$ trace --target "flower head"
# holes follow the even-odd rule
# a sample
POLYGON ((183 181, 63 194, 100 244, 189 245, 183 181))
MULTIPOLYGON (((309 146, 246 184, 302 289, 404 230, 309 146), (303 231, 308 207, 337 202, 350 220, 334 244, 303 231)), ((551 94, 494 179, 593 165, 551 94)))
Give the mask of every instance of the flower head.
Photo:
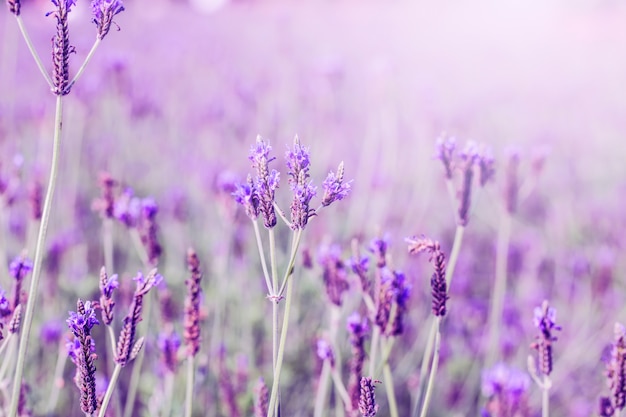
POLYGON ((95 311, 90 300, 83 303, 79 299, 79 307, 77 312, 71 311, 69 313, 69 317, 66 321, 70 329, 75 335, 82 333, 89 334, 94 325, 100 324, 95 315, 95 311), (82 309, 80 306, 82 303, 82 309))
POLYGON ((232 194, 236 202, 244 207, 247 216, 252 220, 256 220, 260 214, 259 207, 259 196, 252 178, 249 174, 246 183, 242 184, 237 184, 235 190, 232 194))
POLYGON ((454 154, 456 147, 456 141, 454 137, 449 137, 441 136, 437 141, 435 157, 441 161, 444 167, 445 173, 445 177, 449 180, 451 180, 453 176, 454 162, 454 154))
POLYGON ((93 0, 91 5, 92 11, 94 17, 93 20, 97 27, 97 36, 101 41, 109 32, 113 17, 125 9, 121 0, 93 0))
POLYGON ((553 333, 555 331, 561 330, 561 327, 556 325, 556 310, 549 306, 548 302, 544 301, 541 307, 534 308, 534 325, 539 329, 539 334, 536 338, 536 342, 531 345, 532 348, 538 351, 539 361, 539 370, 543 375, 548 375, 552 372, 553 356, 552 343, 557 340, 553 333))
POLYGON ((20 255, 11 262, 9 266, 9 273, 15 280, 20 281, 33 269, 33 264, 31 260, 27 258, 23 255, 20 255))
POLYGON ((344 164, 342 160, 336 172, 329 172, 322 185, 324 192, 322 203, 323 206, 328 206, 335 201, 342 200, 347 197, 350 192, 352 181, 344 182, 344 164))
POLYGON ((252 166, 256 169, 257 173, 254 179, 254 189, 256 190, 259 201, 258 211, 262 214, 264 219, 264 224, 266 228, 272 228, 276 225, 277 221, 274 205, 275 195, 275 190, 279 187, 280 175, 275 169, 269 170, 269 163, 276 158, 269 156, 272 147, 259 136, 256 138, 256 144, 251 149, 249 158, 252 162, 252 166))

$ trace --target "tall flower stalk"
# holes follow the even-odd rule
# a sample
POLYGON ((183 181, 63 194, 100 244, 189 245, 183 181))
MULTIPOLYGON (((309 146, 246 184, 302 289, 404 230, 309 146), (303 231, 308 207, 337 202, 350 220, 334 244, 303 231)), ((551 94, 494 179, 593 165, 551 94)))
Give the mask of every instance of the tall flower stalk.
MULTIPOLYGON (((33 274, 29 289, 23 323, 23 330, 20 337, 10 406, 8 416, 13 417, 17 414, 28 345, 34 314, 34 308, 37 303, 38 287, 41 274, 43 256, 58 171, 63 114, 63 97, 69 93, 72 86, 78 79, 95 50, 95 45, 74 78, 70 82, 69 67, 69 58, 74 49, 70 43, 68 20, 68 15, 76 0, 52 0, 55 10, 50 13, 56 20, 56 32, 53 38, 52 47, 53 76, 49 76, 30 39, 21 19, 21 0, 8 0, 9 11, 16 16, 19 27, 40 71, 56 97, 52 154, 48 184, 46 191, 35 249, 33 274)), ((101 20, 104 27, 110 27, 112 16, 122 11, 121 0, 94 0, 93 4, 100 4, 100 10, 107 10, 107 13, 102 13, 100 17, 96 14, 94 20, 97 24, 101 20)), ((106 35, 99 26, 96 44, 106 35)))

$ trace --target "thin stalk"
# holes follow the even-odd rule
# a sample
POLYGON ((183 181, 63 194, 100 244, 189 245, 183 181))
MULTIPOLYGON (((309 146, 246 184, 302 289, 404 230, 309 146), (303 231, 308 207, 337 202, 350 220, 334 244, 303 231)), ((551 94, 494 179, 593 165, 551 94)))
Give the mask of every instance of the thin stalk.
POLYGON ((465 227, 461 225, 457 225, 453 245, 448 262, 446 269, 446 283, 449 292, 451 282, 462 244, 465 227))
POLYGON ((373 331, 370 351, 369 366, 369 374, 373 379, 375 375, 374 373, 376 366, 376 359, 379 341, 381 332, 379 326, 374 326, 373 331))
POLYGON ((289 279, 287 285, 285 307, 279 346, 276 366, 274 372, 271 394, 267 417, 271 417, 274 415, 277 408, 277 402, 280 375, 282 368, 284 352, 286 344, 286 339, 289 321, 289 314, 291 309, 293 290, 293 279, 289 279))
POLYGON ((0 382, 4 381, 5 375, 10 367, 14 362, 13 358, 16 344, 15 338, 6 338, 11 340, 5 357, 0 368, 0 382))
POLYGON ((101 41, 101 39, 97 38, 96 39, 92 47, 84 61, 76 74, 70 83, 68 87, 69 88, 70 88, 76 83, 83 73, 86 68, 87 65, 93 56, 101 41))
POLYGON ((57 405, 61 388, 64 382, 63 378, 63 374, 65 366, 68 356, 64 345, 59 343, 58 355, 56 364, 55 369, 53 383, 50 392, 46 414, 48 415, 52 415, 57 405))
POLYGON ((52 90, 53 87, 53 83, 51 78, 44 66, 42 61, 39 56, 29 36, 21 16, 16 16, 16 19, 21 32, 29 50, 35 61, 39 70, 46 81, 48 85, 52 90))
MULTIPOLYGON (((107 325, 107 330, 108 336, 105 336, 109 339, 111 346, 111 356, 112 358, 116 351, 116 338, 114 332, 113 326, 107 325)), ((115 406, 116 416, 121 416, 121 401, 119 395, 115 395, 114 406, 115 406)), ((115 362, 110 359, 107 362, 107 370, 109 375, 112 375, 114 372, 115 362)))
POLYGON ((434 386, 434 383, 437 371, 439 359, 440 345, 440 338, 439 325, 441 321, 441 317, 437 317, 435 323, 436 321, 436 328, 435 343, 428 385, 426 390, 422 407, 420 414, 420 417, 426 417, 428 411, 430 400, 431 399, 434 386))
POLYGON ((329 360, 327 358, 323 363, 322 369, 318 385, 314 409, 314 417, 323 417, 325 412, 325 408, 327 396, 330 384, 331 370, 332 367, 329 360))
POLYGON ((388 401, 390 416, 393 417, 399 417, 397 404, 394 390, 392 372, 391 374, 391 369, 388 363, 385 363, 383 367, 384 383, 386 390, 388 401))
MULTIPOLYGON (((269 300, 272 302, 272 349, 273 371, 275 372, 277 363, 278 345, 278 305, 279 299, 277 298, 273 300, 269 300)), ((275 234, 273 229, 269 229, 270 257, 270 262, 272 282, 272 289, 271 294, 277 297, 278 279, 277 268, 276 251, 275 234)))
MULTIPOLYGON (((551 382, 549 379, 549 376, 545 375, 543 376, 542 391, 542 417, 549 417, 549 393, 551 382)), ((620 410, 616 410, 615 417, 620 417, 620 410)))
POLYGON ((115 368, 110 381, 99 411, 98 417, 103 417, 106 415, 106 411, 116 385, 120 372, 122 368, 120 364, 116 364, 115 368))
MULTIPOLYGON (((6 222, 5 221, 5 206, 4 202, 0 201, 0 230, 9 230, 5 226, 6 222)), ((5 244, 8 239, 4 238, 0 244, 0 262, 4 263, 8 259, 5 244)), ((3 268, 0 268, 0 281, 5 285, 9 284, 10 281, 3 265, 3 268)))
POLYGON ((193 401, 194 372, 194 356, 190 355, 187 359, 187 383, 185 401, 185 417, 191 417, 192 413, 193 401))
POLYGON ((419 406, 421 402, 422 393, 424 389, 426 378, 427 373, 435 343, 435 339, 437 331, 437 320, 435 317, 431 317, 431 324, 426 346, 421 365, 419 379, 418 387, 415 398, 415 404, 413 410, 413 415, 416 416, 418 415, 419 406))
POLYGON ((60 149, 60 141, 62 126, 63 103, 61 94, 56 99, 56 106, 54 130, 53 149, 49 181, 44 202, 42 217, 38 235, 35 253, 33 272, 26 305, 26 310, 24 318, 22 331, 20 335, 20 341, 15 374, 13 381, 12 397, 9 412, 9 417, 16 417, 23 374, 29 338, 33 320, 34 311, 34 307, 37 303, 38 288, 41 272, 45 242, 52 204, 57 175, 60 149))
POLYGON ((512 217, 508 211, 503 210, 498 231, 496 261, 495 282, 491 302, 489 318, 489 330, 488 347, 486 361, 488 367, 497 361, 500 338, 500 331, 506 291, 508 260, 508 253, 510 241, 512 217))
POLYGON ((109 218, 105 218, 103 221, 103 248, 104 254, 105 268, 108 274, 113 274, 113 221, 109 218))
POLYGON ((377 368, 376 366, 376 370, 374 375, 379 375, 382 370, 383 366, 387 363, 391 354, 392 348, 395 342, 395 337, 391 337, 387 339, 386 338, 386 343, 383 344, 381 362, 377 368))
POLYGON ((255 236, 256 240, 262 267, 265 280, 269 295, 274 295, 274 289, 270 280, 270 276, 267 267, 266 259, 265 258, 265 254, 258 224, 256 221, 252 221, 254 228, 255 236))
POLYGON ((161 417, 170 417, 171 413, 173 392, 174 384, 174 380, 175 374, 172 372, 167 372, 165 377, 164 388, 164 397, 165 397, 162 408, 161 413, 161 417))
POLYGON ((151 267, 147 252, 142 243, 141 238, 137 229, 132 227, 129 231, 133 245, 142 263, 145 267, 149 269, 151 267))
POLYGON ((333 382, 336 390, 342 400, 344 405, 343 409, 348 406, 351 405, 351 401, 350 396, 342 380, 338 368, 333 368, 331 373, 333 382))
POLYGON ((9 335, 5 338, 0 346, 0 355, 2 355, 2 354, 12 339, 12 337, 13 333, 9 333, 9 335))

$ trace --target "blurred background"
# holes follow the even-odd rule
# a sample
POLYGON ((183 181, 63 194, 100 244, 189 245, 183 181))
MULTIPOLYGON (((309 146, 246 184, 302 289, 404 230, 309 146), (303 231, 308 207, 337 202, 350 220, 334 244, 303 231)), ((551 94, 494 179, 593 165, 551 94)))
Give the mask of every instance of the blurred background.
MULTIPOLYGON (((611 340, 614 321, 625 320, 623 262, 626 191, 626 75, 626 5, 615 0, 495 1, 380 1, 130 0, 66 101, 61 171, 49 241, 72 240, 59 271, 68 278, 60 285, 66 301, 91 294, 95 281, 74 287, 83 277, 97 275, 101 261, 99 217, 91 211, 91 201, 99 195, 98 174, 107 171, 138 194, 154 196, 161 208, 165 275, 169 272, 183 293, 185 247, 195 245, 215 277, 234 273, 233 282, 207 284, 206 295, 224 294, 225 301, 241 298, 241 284, 257 265, 250 227, 237 227, 228 185, 250 173, 248 152, 258 134, 270 141, 279 162, 296 134, 312 153, 312 175, 317 184, 343 160, 347 179, 354 179, 352 196, 316 218, 303 243, 314 253, 320 242, 348 244, 355 236, 364 242, 385 233, 394 244, 393 259, 411 274, 417 308, 394 363, 409 364, 398 371, 396 382, 402 404, 410 404, 410 387, 424 337, 419 328, 427 314, 429 268, 425 260, 407 259, 403 237, 424 233, 439 240, 449 252, 455 225, 440 163, 434 158, 436 139, 445 133, 456 137, 460 147, 469 139, 491 147, 496 163, 496 181, 476 194, 452 299, 478 302, 450 309, 450 337, 432 415, 471 415, 480 405, 480 371, 467 365, 473 360, 465 342, 483 321, 493 273, 493 258, 508 155, 515 150, 520 156, 520 178, 533 184, 514 221, 510 252, 509 336, 506 360, 523 370, 533 337, 532 308, 548 297, 555 304, 563 321, 555 368, 554 416, 589 416, 604 389, 601 352, 611 340), (227 255, 233 249, 230 240, 241 240, 254 264, 234 270, 227 255), (457 391, 473 381, 471 392, 457 391)), ((25 46, 12 15, 0 7, 0 173, 18 172, 24 188, 10 209, 1 236, 8 260, 28 244, 28 184, 47 181, 55 103, 25 46)), ((299 372, 297 358, 310 355, 310 342, 323 326, 312 320, 323 304, 298 313, 302 339, 290 357, 292 369, 285 377, 295 394, 284 393, 287 415, 310 415, 313 356, 306 371, 299 372)), ((251 346, 238 346, 238 337, 253 344, 259 311, 223 318, 232 307, 209 307, 212 349, 223 343, 233 352, 259 358, 251 346)), ((54 8, 48 1, 23 0, 22 14, 37 49, 48 68, 55 19, 44 15, 54 8)), ((70 35, 77 52, 70 59, 75 72, 96 38, 88 2, 80 0, 70 14, 70 35)), ((247 294, 244 301, 266 310, 261 279, 256 293, 247 294)), ((323 290, 314 272, 310 284, 303 283, 302 293, 323 290)), ((135 268, 130 256, 117 254, 120 267, 135 268)), ((55 307, 60 319, 75 302, 70 300, 55 307)), ((278 202, 287 208, 290 197, 285 184, 278 202)), ((530 400, 536 410, 540 393, 531 389, 530 400)), ((269 373, 260 360, 251 374, 269 373)), ((217 406, 210 415, 227 415, 217 406)))

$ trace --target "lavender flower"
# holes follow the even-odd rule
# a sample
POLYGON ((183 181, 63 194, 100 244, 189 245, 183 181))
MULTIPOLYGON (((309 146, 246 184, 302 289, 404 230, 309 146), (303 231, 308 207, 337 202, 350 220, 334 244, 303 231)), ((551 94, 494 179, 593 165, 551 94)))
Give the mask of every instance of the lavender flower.
POLYGON ((53 88, 52 90, 55 95, 60 96, 69 94, 71 88, 69 74, 69 55, 74 52, 74 47, 70 46, 68 20, 68 14, 75 3, 75 0, 52 0, 52 2, 58 9, 51 13, 57 19, 57 27, 55 36, 53 38, 52 56, 53 60, 53 88))
POLYGON ((8 325, 8 331, 13 334, 18 333, 20 328, 22 315, 21 312, 21 304, 20 304, 15 307, 13 311, 13 315, 8 325))
POLYGON ((377 262, 377 268, 384 268, 387 263, 386 259, 389 242, 386 236, 382 238, 376 238, 371 241, 369 249, 375 255, 377 262))
POLYGON ((541 307, 536 307, 534 311, 534 325, 539 329, 539 335, 535 337, 537 341, 530 346, 538 351, 539 363, 539 370, 542 374, 547 376, 551 374, 553 363, 553 358, 552 343, 558 339, 552 333, 562 329, 555 324, 556 316, 556 309, 549 307, 548 302, 544 301, 541 307))
POLYGON ((93 0, 91 6, 94 17, 93 21, 97 27, 97 39, 102 40, 108 33, 114 16, 125 10, 121 0, 93 0))
POLYGON ((138 347, 133 345, 136 337, 136 329, 138 324, 142 319, 142 314, 143 298, 149 291, 153 287, 159 284, 162 280, 162 276, 158 274, 156 269, 153 269, 146 278, 140 273, 134 278, 137 285, 129 311, 123 322, 123 326, 118 339, 115 356, 115 362, 124 367, 132 358, 132 353, 133 347, 138 347))
POLYGON ((447 284, 445 276, 446 265, 445 264, 445 256, 440 248, 439 242, 426 238, 414 238, 405 239, 409 245, 408 249, 410 254, 417 254, 421 252, 426 251, 430 253, 430 262, 432 262, 435 270, 431 278, 432 310, 433 314, 438 317, 443 317, 446 313, 446 303, 448 299, 447 290, 447 284))
POLYGON ((361 289, 363 293, 368 293, 370 285, 370 282, 368 277, 369 263, 369 258, 365 256, 360 256, 356 254, 348 260, 348 264, 353 272, 358 276, 361 285, 361 289))
POLYGON ((14 299, 13 297, 12 310, 23 301, 23 297, 26 297, 22 293, 22 284, 24 279, 29 272, 33 270, 33 265, 32 261, 25 257, 25 252, 12 261, 9 266, 9 275, 15 280, 14 299))
POLYGON ((493 156, 491 149, 483 145, 478 155, 479 179, 479 183, 481 187, 484 187, 489 181, 493 180, 495 174, 494 163, 495 162, 493 156))
POLYGON ((254 390, 254 417, 266 417, 268 409, 269 401, 269 392, 266 384, 263 378, 259 378, 259 380, 254 390))
POLYGON ((113 213, 114 217, 124 224, 128 229, 136 226, 139 220, 141 213, 141 200, 134 196, 134 191, 130 188, 126 188, 122 194, 115 200, 113 213))
POLYGON ((181 345, 181 340, 177 333, 173 331, 166 332, 163 332, 158 336, 157 345, 161 353, 162 364, 167 371, 173 374, 175 373, 178 365, 178 357, 177 359, 178 350, 181 345))
POLYGON ((84 302, 79 299, 77 303, 77 312, 70 311, 67 323, 74 336, 74 341, 70 355, 77 367, 77 372, 75 378, 75 382, 80 391, 81 398, 80 402, 82 411, 87 414, 93 414, 98 406, 96 393, 95 374, 96 369, 94 362, 97 356, 94 352, 95 346, 91 337, 90 333, 94 325, 99 324, 95 314, 95 310, 90 301, 84 302))
POLYGON ((201 290, 200 283, 202 276, 198 258, 194 250, 190 248, 187 254, 187 267, 192 276, 186 281, 187 289, 187 295, 184 308, 185 313, 184 324, 185 331, 184 336, 187 353, 189 357, 195 356, 199 350, 200 344, 200 302, 201 290))
POLYGON ((437 142, 436 149, 436 153, 435 157, 441 161, 444 167, 445 173, 445 177, 449 180, 451 180, 453 176, 454 162, 454 154, 456 147, 456 140, 452 137, 445 138, 442 135, 437 142))
POLYGON ((11 304, 6 296, 6 292, 2 289, 0 287, 0 321, 5 318, 11 315, 12 311, 11 304))
POLYGON ((351 401, 350 408, 346 410, 350 416, 353 416, 358 409, 361 391, 360 386, 362 376, 363 366, 365 358, 365 340, 369 331, 368 321, 366 317, 362 317, 359 313, 355 312, 348 318, 347 329, 348 329, 352 353, 352 356, 349 362, 349 372, 348 391, 351 401))
POLYGON ((318 339, 316 345, 316 353, 319 359, 323 361, 329 360, 330 366, 334 368, 335 364, 335 357, 331 345, 324 339, 318 339))
POLYGON ((37 180, 33 181, 29 187, 29 200, 31 204, 31 213, 32 219, 37 221, 41 220, 43 212, 43 186, 38 178, 37 180))
POLYGON ((614 330, 614 341, 611 348, 611 357, 607 365, 607 373, 608 384, 612 394, 613 406, 617 410, 623 410, 626 405, 626 330, 622 324, 616 322, 614 330))
POLYGON ((359 411, 363 417, 374 417, 377 412, 379 407, 376 403, 375 396, 375 390, 374 383, 379 381, 373 381, 371 377, 362 377, 360 383, 360 388, 359 411))
POLYGON ((462 163, 462 174, 463 176, 461 189, 459 195, 458 224, 465 227, 469 221, 469 211, 471 202, 472 182, 473 182, 474 166, 478 159, 478 153, 476 145, 472 142, 468 142, 464 151, 460 155, 462 163))
POLYGON ((146 198, 141 201, 141 212, 139 232, 142 242, 146 250, 150 264, 153 266, 157 265, 162 252, 162 248, 158 240, 157 233, 158 230, 156 220, 156 216, 158 212, 158 206, 153 198, 146 198))
POLYGON ((269 163, 276 158, 269 156, 272 147, 259 136, 256 138, 256 144, 251 149, 249 158, 252 163, 252 167, 258 172, 254 180, 254 186, 258 194, 259 202, 259 212, 263 215, 265 228, 272 228, 276 225, 277 219, 274 206, 275 194, 275 190, 278 188, 280 177, 279 173, 275 170, 269 171, 269 163))
POLYGON ((113 307, 116 305, 112 298, 114 289, 118 288, 119 284, 117 275, 115 275, 108 277, 104 266, 101 268, 99 285, 100 291, 100 307, 102 311, 102 319, 105 325, 110 325, 113 320, 113 307))
POLYGON ((407 308, 407 304, 410 293, 410 286, 407 282, 405 275, 399 271, 394 271, 390 274, 387 270, 383 270, 381 281, 380 291, 375 321, 380 328, 382 333, 388 336, 396 336, 403 333, 403 321, 407 308))
POLYGON ((259 196, 252 178, 251 175, 248 175, 246 184, 238 184, 235 191, 232 194, 236 202, 240 204, 244 207, 247 216, 253 221, 257 219, 260 213, 259 204, 259 196))
POLYGON ((322 246, 319 251, 318 260, 323 269, 323 278, 327 295, 332 304, 338 306, 342 306, 342 301, 343 293, 348 290, 349 285, 346 279, 347 275, 343 261, 340 258, 341 249, 337 244, 330 246, 322 246))
POLYGON ((99 198, 95 199, 92 205, 92 209, 100 213, 101 218, 112 219, 115 213, 115 202, 114 189, 118 183, 108 172, 102 172, 99 177, 99 183, 101 191, 101 194, 99 198))
POLYGON ((492 368, 482 372, 482 393, 487 399, 487 403, 482 414, 483 416, 494 417, 514 416, 527 417, 531 415, 528 407, 526 394, 530 384, 529 376, 524 372, 513 367, 509 367, 502 363, 498 363, 492 368))
POLYGON ((510 151, 506 175, 505 194, 506 209, 509 214, 513 214, 517 211, 519 185, 518 170, 520 158, 518 152, 514 151, 510 151))
POLYGON ((9 9, 9 12, 15 15, 15 16, 19 16, 21 11, 21 0, 7 0, 7 4, 9 9))
POLYGON ((227 411, 226 415, 233 417, 239 417, 240 413, 237 401, 237 393, 234 387, 232 380, 233 379, 230 371, 226 365, 226 349, 222 346, 219 353, 219 372, 218 370, 219 389, 221 400, 224 404, 227 411))
POLYGON ((608 397, 601 397, 599 400, 598 416, 603 417, 611 417, 613 416, 615 412, 615 408, 613 407, 611 399, 608 397))
POLYGON ((335 201, 342 200, 347 197, 350 192, 352 181, 347 182, 343 182, 344 178, 344 164, 343 160, 339 165, 336 173, 331 171, 327 176, 322 185, 324 192, 322 200, 322 206, 328 206, 335 201))
POLYGON ((56 320, 49 320, 42 325, 40 332, 40 338, 44 344, 49 345, 57 345, 62 336, 63 332, 61 321, 56 320))

